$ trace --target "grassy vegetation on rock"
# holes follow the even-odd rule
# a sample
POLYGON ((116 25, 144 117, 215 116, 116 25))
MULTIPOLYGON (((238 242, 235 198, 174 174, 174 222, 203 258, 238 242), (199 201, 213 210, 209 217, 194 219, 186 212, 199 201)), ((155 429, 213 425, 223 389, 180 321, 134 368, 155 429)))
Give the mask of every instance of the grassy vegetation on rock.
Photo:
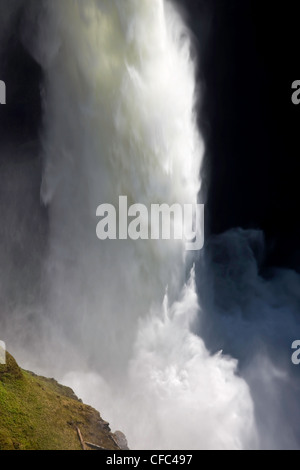
POLYGON ((100 414, 92 408, 81 403, 70 388, 59 385, 55 380, 43 378, 27 371, 21 370, 12 356, 7 352, 7 365, 0 365, 0 450, 82 450, 77 431, 79 427, 84 440, 95 444, 106 449, 117 450, 119 449, 109 428, 107 423, 101 419, 100 414))

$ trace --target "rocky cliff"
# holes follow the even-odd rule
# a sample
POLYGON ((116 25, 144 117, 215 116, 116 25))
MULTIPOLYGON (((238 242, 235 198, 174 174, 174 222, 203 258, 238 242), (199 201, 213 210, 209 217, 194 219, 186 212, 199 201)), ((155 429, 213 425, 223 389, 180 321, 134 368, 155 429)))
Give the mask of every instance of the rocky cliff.
POLYGON ((112 433, 107 422, 102 419, 98 411, 89 406, 85 405, 77 398, 72 390, 59 384, 53 379, 44 378, 27 371, 22 370, 11 355, 7 352, 6 365, 0 365, 0 450, 118 450, 127 448, 126 437, 120 432, 112 433))

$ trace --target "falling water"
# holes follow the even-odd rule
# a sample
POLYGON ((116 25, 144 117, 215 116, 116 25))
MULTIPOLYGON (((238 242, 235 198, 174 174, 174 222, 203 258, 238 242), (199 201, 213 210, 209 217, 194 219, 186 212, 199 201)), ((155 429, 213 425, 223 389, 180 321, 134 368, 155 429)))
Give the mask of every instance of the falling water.
POLYGON ((131 448, 241 449, 253 446, 255 435, 252 401, 247 385, 236 373, 236 361, 220 354, 211 357, 201 338, 193 333, 194 322, 201 313, 196 292, 193 260, 187 258, 183 243, 178 241, 99 241, 96 236, 96 208, 103 203, 118 205, 119 195, 126 195, 131 203, 142 203, 148 206, 152 203, 196 203, 201 185, 199 177, 204 147, 196 123, 195 107, 197 91, 189 34, 176 10, 168 1, 160 0, 44 0, 34 18, 37 34, 36 42, 26 41, 44 71, 44 117, 42 141, 43 175, 41 197, 49 212, 49 240, 43 274, 43 284, 47 293, 44 308, 44 334, 41 338, 45 359, 43 368, 72 386, 81 397, 98 408, 111 424, 125 432, 131 448))

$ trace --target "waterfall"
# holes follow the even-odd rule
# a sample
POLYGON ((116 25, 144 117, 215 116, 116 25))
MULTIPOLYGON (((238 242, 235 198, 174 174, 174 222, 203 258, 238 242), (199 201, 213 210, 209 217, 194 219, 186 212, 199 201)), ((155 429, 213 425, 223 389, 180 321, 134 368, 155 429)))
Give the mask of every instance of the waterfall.
POLYGON ((201 338, 194 333, 193 327, 201 310, 196 292, 193 259, 186 253, 184 243, 177 240, 99 240, 96 236, 96 207, 106 203, 118 206, 119 196, 126 195, 130 204, 196 204, 201 185, 199 177, 204 148, 198 128, 195 107, 198 96, 189 33, 171 2, 159 0, 43 0, 35 19, 37 40, 28 47, 44 71, 42 151, 43 166, 42 201, 48 208, 49 220, 48 246, 43 272, 43 283, 46 293, 43 309, 44 331, 42 336, 44 368, 73 387, 82 398, 98 408, 111 425, 124 431, 132 449, 240 449, 252 447, 255 439, 253 404, 247 384, 236 374, 237 362, 221 353, 211 356, 201 338))

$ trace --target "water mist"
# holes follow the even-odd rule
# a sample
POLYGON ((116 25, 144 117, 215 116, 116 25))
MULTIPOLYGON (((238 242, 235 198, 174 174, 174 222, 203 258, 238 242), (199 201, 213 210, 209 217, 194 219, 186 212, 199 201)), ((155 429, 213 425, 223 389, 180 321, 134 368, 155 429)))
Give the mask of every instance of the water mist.
POLYGON ((196 292, 193 260, 187 257, 183 241, 99 241, 96 236, 96 210, 99 204, 110 203, 117 207, 119 195, 126 195, 130 203, 196 204, 201 184, 199 177, 203 153, 203 143, 196 124, 195 104, 198 97, 189 34, 173 5, 162 0, 43 0, 38 9, 34 3, 30 20, 36 28, 35 42, 24 35, 27 46, 44 71, 42 151, 43 175, 41 198, 48 211, 49 228, 47 250, 43 265, 42 282, 44 295, 41 310, 41 330, 36 341, 42 346, 37 365, 45 373, 54 375, 72 387, 86 401, 97 407, 114 428, 124 430, 131 449, 244 449, 255 445, 255 429, 253 405, 247 383, 236 374, 237 361, 218 353, 211 357, 201 338, 193 333, 194 322, 201 313, 196 292))

